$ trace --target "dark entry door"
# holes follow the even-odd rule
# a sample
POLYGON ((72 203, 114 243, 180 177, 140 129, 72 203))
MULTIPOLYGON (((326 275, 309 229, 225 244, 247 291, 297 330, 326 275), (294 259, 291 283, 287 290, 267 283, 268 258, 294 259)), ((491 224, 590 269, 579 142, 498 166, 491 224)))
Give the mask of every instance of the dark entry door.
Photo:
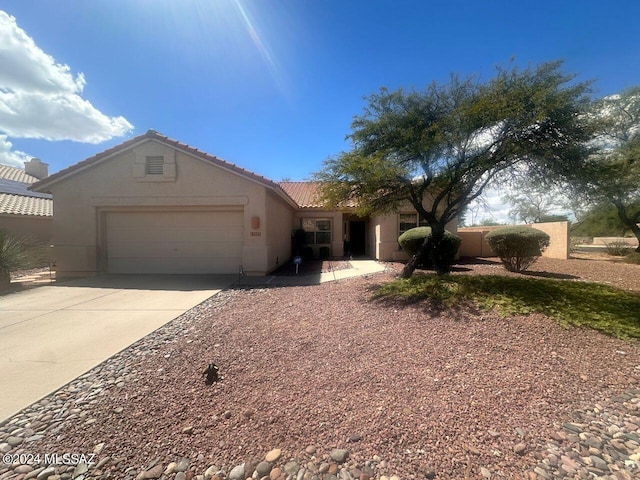
POLYGON ((366 251, 366 236, 365 221, 350 221, 349 224, 351 255, 357 256, 361 256, 365 255, 366 251))

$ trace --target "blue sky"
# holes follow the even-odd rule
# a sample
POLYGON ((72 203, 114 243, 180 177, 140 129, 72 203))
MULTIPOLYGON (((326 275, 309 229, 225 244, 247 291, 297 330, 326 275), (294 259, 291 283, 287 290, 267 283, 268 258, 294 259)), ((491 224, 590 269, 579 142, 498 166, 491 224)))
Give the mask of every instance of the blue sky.
POLYGON ((593 79, 596 96, 603 96, 640 83, 640 38, 637 33, 640 4, 637 0, 577 1, 449 0, 444 1, 308 0, 114 0, 0 1, 0 71, 0 163, 18 164, 23 158, 38 157, 50 164, 51 174, 152 128, 166 135, 272 179, 304 180, 320 168, 324 159, 350 147, 346 139, 353 116, 362 113, 365 97, 383 86, 421 89, 431 81, 446 82, 451 72, 491 79, 497 65, 507 65, 511 59, 521 67, 558 59, 565 60, 565 72, 578 74, 581 80, 593 79))

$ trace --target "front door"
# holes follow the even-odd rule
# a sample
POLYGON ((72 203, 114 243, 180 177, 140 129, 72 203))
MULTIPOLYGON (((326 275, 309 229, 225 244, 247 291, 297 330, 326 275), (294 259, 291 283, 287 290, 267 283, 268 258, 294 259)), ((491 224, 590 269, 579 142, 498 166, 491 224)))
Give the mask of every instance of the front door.
POLYGON ((349 221, 349 232, 350 254, 354 256, 362 256, 366 254, 366 232, 365 221, 349 221))

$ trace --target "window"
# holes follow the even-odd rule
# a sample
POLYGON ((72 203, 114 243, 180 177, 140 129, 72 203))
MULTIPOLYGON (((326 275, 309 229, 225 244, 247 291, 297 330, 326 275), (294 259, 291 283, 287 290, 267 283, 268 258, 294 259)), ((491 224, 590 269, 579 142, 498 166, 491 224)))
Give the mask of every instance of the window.
POLYGON ((326 219, 304 218, 300 220, 300 228, 304 229, 306 233, 306 243, 309 245, 316 245, 331 244, 331 219, 326 219))
POLYGON ((420 226, 428 226, 427 221, 421 218, 418 222, 418 213, 413 213, 409 214, 399 214, 399 235, 401 235, 407 231, 413 228, 420 226))
POLYGON ((163 175, 164 171, 164 157, 160 156, 147 156, 145 160, 145 175, 163 175))

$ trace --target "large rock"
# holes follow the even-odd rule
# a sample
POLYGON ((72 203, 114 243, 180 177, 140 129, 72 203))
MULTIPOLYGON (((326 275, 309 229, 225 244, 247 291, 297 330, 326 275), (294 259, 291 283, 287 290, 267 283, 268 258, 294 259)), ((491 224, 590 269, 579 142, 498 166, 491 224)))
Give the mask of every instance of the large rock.
POLYGON ((265 461, 272 463, 276 462, 280 457, 282 453, 282 449, 272 449, 271 451, 267 453, 265 457, 265 461))
POLYGON ((341 464, 345 462, 349 456, 349 451, 345 449, 333 449, 330 454, 330 458, 334 461, 339 464, 341 464))
POLYGON ((255 471, 258 474, 259 478, 266 476, 270 473, 272 468, 272 464, 271 463, 266 461, 262 461, 256 466, 255 471))
POLYGON ((245 480, 245 464, 243 463, 235 467, 230 471, 228 476, 229 480, 245 480))

